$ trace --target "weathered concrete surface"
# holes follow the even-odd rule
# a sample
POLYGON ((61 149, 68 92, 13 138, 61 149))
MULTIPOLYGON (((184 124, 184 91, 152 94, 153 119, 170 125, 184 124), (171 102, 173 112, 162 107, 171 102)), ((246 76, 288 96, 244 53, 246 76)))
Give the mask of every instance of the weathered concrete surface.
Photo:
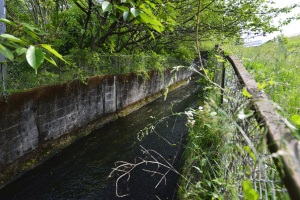
MULTIPOLYGON (((33 153, 38 157, 44 146, 50 146, 62 140, 66 135, 85 131, 98 125, 99 120, 104 123, 112 119, 125 110, 140 101, 146 104, 145 98, 149 99, 150 96, 160 94, 163 90, 170 82, 173 75, 168 71, 161 72, 153 71, 148 73, 149 77, 148 80, 135 74, 97 76, 88 78, 86 85, 79 81, 72 81, 67 83, 39 88, 34 89, 11 95, 6 98, 2 97, 0 100, 0 179, 5 170, 13 170, 19 167, 15 167, 24 164, 28 159, 32 159, 33 153)), ((175 71, 176 75, 173 79, 173 85, 188 78, 193 73, 185 69, 179 71, 175 71)))

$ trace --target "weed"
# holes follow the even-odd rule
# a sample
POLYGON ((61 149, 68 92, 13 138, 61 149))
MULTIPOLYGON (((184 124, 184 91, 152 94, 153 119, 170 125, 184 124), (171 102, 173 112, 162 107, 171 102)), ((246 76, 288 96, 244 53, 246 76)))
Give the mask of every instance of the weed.
MULTIPOLYGON (((240 84, 232 69, 227 67, 227 63, 225 60, 226 74, 225 89, 221 92, 220 87, 206 80, 207 87, 205 89, 206 93, 204 102, 201 102, 198 109, 192 109, 186 112, 188 121, 189 133, 188 143, 183 158, 184 163, 182 173, 185 178, 181 178, 179 190, 179 199, 250 199, 269 198, 274 199, 278 198, 285 199, 284 187, 281 183, 278 171, 272 159, 275 155, 268 153, 266 142, 266 131, 253 117, 253 113, 250 109, 252 104, 246 95, 250 95, 240 84), (222 93, 224 96, 224 102, 221 106, 219 102, 222 93), (266 181, 262 184, 260 180, 266 181)), ((214 73, 214 80, 219 81, 220 71, 218 67, 212 66, 210 68, 214 73)), ((261 88, 266 87, 266 83, 261 83, 261 88)))

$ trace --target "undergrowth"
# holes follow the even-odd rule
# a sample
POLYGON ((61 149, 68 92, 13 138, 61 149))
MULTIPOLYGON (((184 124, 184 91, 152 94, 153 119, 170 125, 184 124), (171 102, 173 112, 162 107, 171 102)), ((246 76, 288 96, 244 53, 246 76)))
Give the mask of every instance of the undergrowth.
MULTIPOLYGON (((273 158, 280 156, 280 152, 274 154, 270 154, 267 148, 266 141, 266 132, 262 124, 258 124, 253 117, 254 113, 250 110, 251 104, 247 97, 243 93, 243 89, 233 71, 225 61, 226 72, 226 78, 225 89, 223 92, 224 103, 220 105, 221 91, 219 87, 206 81, 201 84, 206 84, 206 93, 204 101, 200 103, 198 109, 191 109, 185 112, 188 119, 189 135, 187 147, 182 159, 184 163, 182 171, 184 177, 180 181, 178 195, 178 199, 249 199, 253 200, 260 199, 288 199, 285 187, 282 183, 277 169, 273 162, 273 158)), ((221 69, 214 64, 216 60, 213 54, 209 67, 210 73, 217 80, 221 80, 216 76, 220 76, 221 69)))
MULTIPOLYGON (((299 129, 300 125, 300 118, 299 114, 300 106, 300 62, 299 55, 295 54, 290 54, 282 45, 274 41, 273 42, 269 42, 257 47, 253 47, 247 48, 242 46, 228 45, 225 46, 226 49, 231 51, 241 60, 248 71, 254 78, 258 84, 258 86, 266 92, 272 101, 276 103, 280 114, 285 118, 289 119, 292 124, 292 129, 299 129)), ((299 133, 294 135, 299 139, 300 139, 299 133)), ((296 45, 298 40, 294 40, 296 45)), ((284 45, 289 47, 289 43, 284 45)))
POLYGON ((299 98, 300 89, 299 84, 300 86, 300 62, 299 58, 292 55, 286 55, 284 51, 282 51, 276 42, 271 42, 258 47, 247 48, 240 46, 228 46, 228 50, 229 49, 241 60, 248 71, 252 75, 253 75, 256 81, 262 84, 264 82, 269 85, 266 85, 265 90, 275 103, 276 102, 282 106, 286 113, 291 114, 297 113, 300 107, 300 96, 299 98))
POLYGON ((167 57, 153 53, 152 51, 152 56, 145 55, 143 52, 138 55, 122 55, 118 54, 102 55, 96 52, 91 52, 87 50, 80 50, 76 49, 63 58, 69 62, 69 65, 57 59, 55 59, 57 66, 45 63, 39 67, 38 74, 34 74, 34 72, 27 62, 23 61, 13 62, 8 62, 4 65, 7 71, 4 84, 1 84, 0 89, 0 96, 7 95, 38 87, 61 83, 78 79, 85 83, 87 77, 111 74, 120 74, 133 73, 140 75, 147 76, 149 71, 159 71, 160 73, 164 70, 180 65, 190 65, 191 60, 178 60, 173 57, 167 57))

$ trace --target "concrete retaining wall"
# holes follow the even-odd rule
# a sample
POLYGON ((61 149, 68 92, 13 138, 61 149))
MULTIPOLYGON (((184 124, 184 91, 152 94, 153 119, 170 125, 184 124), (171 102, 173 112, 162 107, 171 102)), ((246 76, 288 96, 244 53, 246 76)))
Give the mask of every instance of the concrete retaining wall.
MULTIPOLYGON (((149 80, 135 74, 95 76, 87 79, 87 85, 79 81, 72 81, 67 83, 39 88, 34 89, 14 94, 6 98, 2 97, 0 100, 0 179, 2 174, 12 164, 30 157, 33 152, 38 152, 44 144, 50 144, 55 140, 60 140, 64 135, 69 134, 75 131, 83 131, 87 125, 106 117, 119 115, 127 107, 163 90, 169 83, 173 75, 168 70, 161 73, 154 71, 148 73, 149 80)), ((173 84, 182 81, 192 74, 189 70, 184 69, 177 72, 173 84)))

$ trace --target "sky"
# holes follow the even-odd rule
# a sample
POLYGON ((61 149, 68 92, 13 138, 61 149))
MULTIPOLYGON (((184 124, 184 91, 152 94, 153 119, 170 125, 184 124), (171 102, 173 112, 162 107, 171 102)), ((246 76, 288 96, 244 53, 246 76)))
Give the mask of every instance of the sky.
MULTIPOLYGON (((282 27, 283 31, 282 33, 287 36, 298 33, 300 34, 300 20, 294 20, 296 21, 292 21, 289 25, 282 27)), ((276 3, 276 5, 272 5, 272 6, 277 7, 282 7, 293 4, 294 3, 300 3, 300 0, 274 0, 276 3)), ((283 14, 279 16, 280 17, 274 19, 274 25, 278 24, 279 18, 284 19, 286 18, 294 15, 300 13, 300 8, 295 8, 292 13, 288 14, 283 14)), ((266 37, 262 37, 262 36, 252 39, 252 41, 261 40, 267 40, 272 39, 281 33, 279 32, 275 32, 275 33, 267 35, 266 37)))

